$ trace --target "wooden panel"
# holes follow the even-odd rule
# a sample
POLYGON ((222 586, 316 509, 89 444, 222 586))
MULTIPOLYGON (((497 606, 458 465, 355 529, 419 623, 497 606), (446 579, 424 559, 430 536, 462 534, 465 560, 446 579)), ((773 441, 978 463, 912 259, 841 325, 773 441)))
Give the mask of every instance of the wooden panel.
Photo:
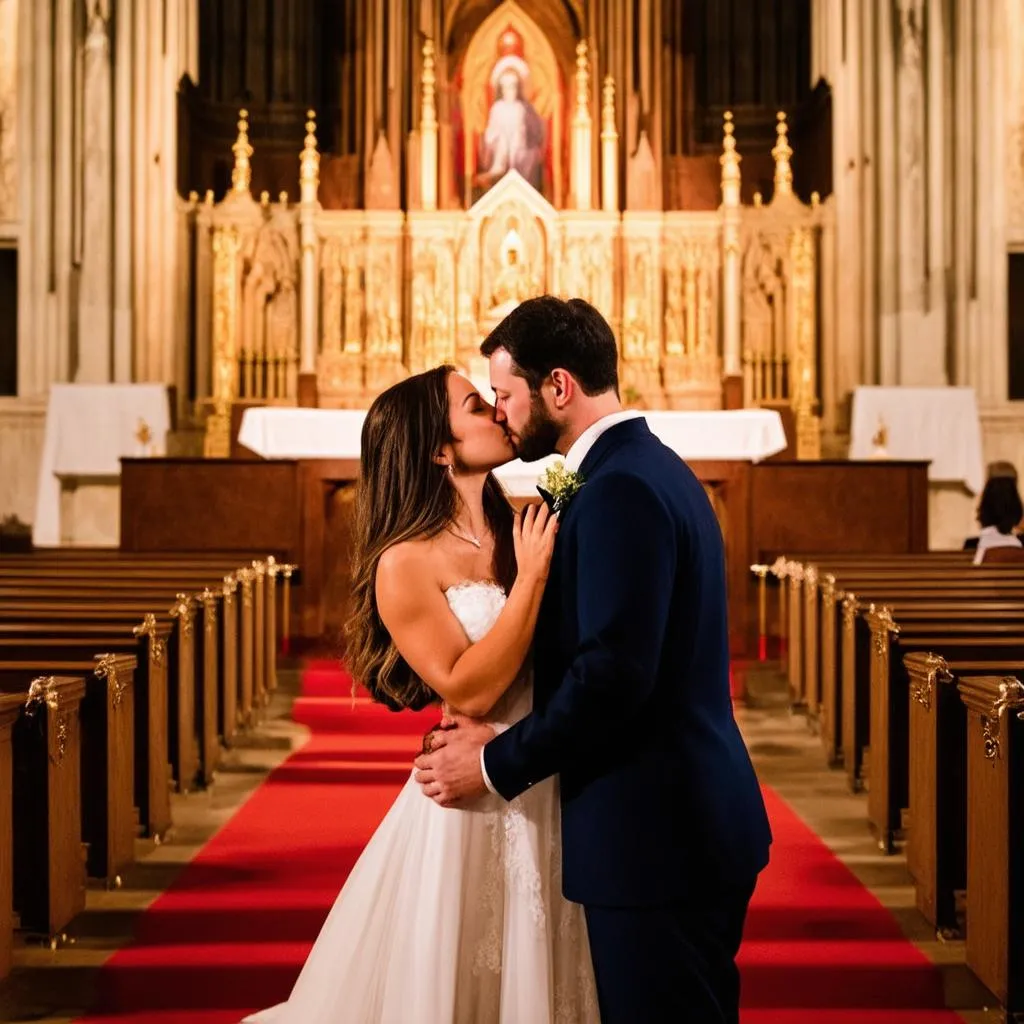
MULTIPOLYGON (((306 639, 325 640, 340 653, 349 600, 354 482, 358 476, 358 460, 250 461, 246 460, 132 459, 123 461, 122 496, 122 547, 129 551, 264 551, 300 565, 301 585, 295 589, 295 634, 306 639)), ((723 530, 727 562, 730 626, 734 655, 756 652, 757 588, 748 565, 777 552, 924 552, 927 548, 927 480, 925 463, 869 462, 771 462, 758 465, 729 461, 694 461, 689 464, 710 495, 723 530)), ((255 650, 251 648, 252 671, 257 670, 255 650)), ((793 653, 801 664, 803 651, 793 653)))
POLYGON ((783 551, 795 554, 809 550, 839 554, 923 552, 927 550, 927 462, 869 462, 821 461, 817 462, 768 462, 752 467, 752 496, 755 557, 783 551))
MULTIPOLYGON (((1010 784, 1004 737, 1000 756, 990 759, 986 755, 986 738, 982 715, 971 709, 968 714, 967 738, 968 787, 967 898, 968 929, 966 955, 968 966, 1004 1005, 1007 997, 1006 964, 1009 940, 1008 925, 1009 893, 1007 889, 1008 861, 1010 854, 1008 812, 1010 784)), ((1014 720, 1012 715, 1005 715, 1003 725, 1014 720)))
POLYGON ((218 551, 262 551, 289 558, 297 555, 300 542, 301 524, 298 487, 299 469, 295 461, 252 461, 209 459, 123 459, 121 483, 121 549, 131 552, 218 551))
POLYGON ((725 548, 731 645, 735 653, 750 649, 756 644, 757 620, 756 583, 749 571, 752 558, 751 537, 752 519, 751 496, 751 466, 744 462, 708 460, 688 463, 709 493, 722 529, 725 548))
POLYGON ((11 968, 14 924, 13 911, 13 814, 12 793, 13 783, 12 726, 19 715, 23 704, 22 695, 0 695, 0 980, 6 977, 11 968))
POLYGON ((907 868, 915 883, 918 907, 933 927, 937 921, 935 869, 936 871, 936 790, 935 771, 937 764, 937 693, 933 684, 930 690, 918 689, 922 696, 915 700, 913 684, 909 701, 909 733, 910 745, 908 834, 906 848, 907 868))
MULTIPOLYGON (((85 680, 60 678, 53 683, 58 695, 57 708, 39 707, 33 718, 22 714, 13 730, 14 898, 22 929, 48 938, 59 934, 85 906, 85 875, 84 852, 81 841, 81 729, 80 704, 85 691, 85 680)), ((30 671, 0 673, 0 690, 24 696, 34 673, 30 671)))

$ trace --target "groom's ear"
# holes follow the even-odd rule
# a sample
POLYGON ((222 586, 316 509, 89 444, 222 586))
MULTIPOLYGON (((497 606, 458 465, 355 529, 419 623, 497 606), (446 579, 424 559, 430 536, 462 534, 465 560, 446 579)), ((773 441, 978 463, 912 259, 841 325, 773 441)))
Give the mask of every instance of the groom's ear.
POLYGON ((563 408, 571 399, 575 393, 576 385, 575 380, 567 370, 560 368, 555 368, 549 374, 552 390, 552 398, 556 407, 563 408))

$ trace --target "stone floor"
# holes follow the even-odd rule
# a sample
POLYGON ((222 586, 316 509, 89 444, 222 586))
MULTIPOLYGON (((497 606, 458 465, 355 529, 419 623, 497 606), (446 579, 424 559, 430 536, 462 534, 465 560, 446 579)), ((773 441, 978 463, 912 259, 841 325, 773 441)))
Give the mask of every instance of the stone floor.
MULTIPOLYGON (((88 892, 86 912, 76 919, 65 943, 52 951, 47 944, 23 944, 15 952, 15 971, 0 988, 0 1021, 21 1024, 67 1024, 89 1006, 97 970, 109 955, 129 939, 135 918, 170 884, 181 869, 248 798, 262 780, 304 738, 305 730, 287 718, 296 677, 282 673, 282 687, 257 730, 226 755, 224 764, 209 790, 173 800, 174 832, 163 845, 139 842, 138 861, 118 890, 93 889, 88 892)), ((866 797, 848 793, 843 774, 824 767, 819 742, 803 717, 789 712, 778 677, 763 672, 749 679, 749 704, 737 713, 762 780, 773 787, 895 915, 908 937, 942 968, 948 1005, 960 1012, 967 1024, 997 1024, 1002 1016, 985 1008, 990 998, 965 967, 963 942, 938 940, 914 907, 913 892, 903 857, 880 854, 866 827, 866 797)))

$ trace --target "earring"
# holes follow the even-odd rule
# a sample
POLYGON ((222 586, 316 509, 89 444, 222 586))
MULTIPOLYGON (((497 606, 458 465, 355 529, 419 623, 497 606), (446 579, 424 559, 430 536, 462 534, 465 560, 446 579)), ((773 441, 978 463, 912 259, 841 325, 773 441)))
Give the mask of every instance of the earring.
POLYGON ((447 467, 448 474, 453 477, 455 476, 454 468, 453 464, 448 464, 447 467))

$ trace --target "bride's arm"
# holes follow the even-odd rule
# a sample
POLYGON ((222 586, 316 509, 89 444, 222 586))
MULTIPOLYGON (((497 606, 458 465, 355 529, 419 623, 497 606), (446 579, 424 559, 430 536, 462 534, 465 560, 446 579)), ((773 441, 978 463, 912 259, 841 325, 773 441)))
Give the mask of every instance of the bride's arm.
POLYGON ((379 562, 376 578, 376 596, 379 615, 402 656, 416 674, 448 704, 470 718, 486 715, 519 673, 530 649, 542 598, 555 530, 554 519, 541 526, 532 542, 537 549, 530 558, 520 551, 519 572, 503 609, 491 630, 477 644, 470 643, 419 549, 395 547, 386 552, 379 562))

